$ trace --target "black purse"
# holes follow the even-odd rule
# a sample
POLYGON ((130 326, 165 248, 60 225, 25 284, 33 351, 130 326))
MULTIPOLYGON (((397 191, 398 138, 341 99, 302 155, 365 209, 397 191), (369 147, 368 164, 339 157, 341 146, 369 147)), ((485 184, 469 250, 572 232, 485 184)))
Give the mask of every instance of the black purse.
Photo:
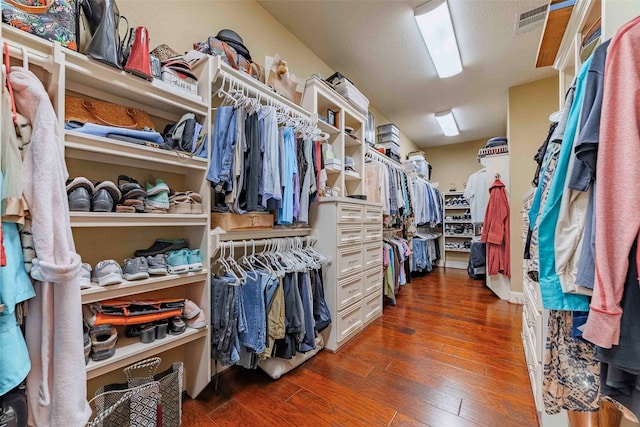
POLYGON ((121 16, 115 0, 79 0, 78 5, 77 21, 78 29, 77 34, 80 51, 90 57, 122 70, 124 43, 119 32, 120 21, 124 20, 127 25, 127 35, 129 26, 125 17, 121 16))
POLYGON ((196 123, 195 114, 191 113, 186 113, 176 124, 169 125, 165 128, 164 135, 165 143, 172 149, 185 152, 193 152, 193 144, 196 128, 196 123))

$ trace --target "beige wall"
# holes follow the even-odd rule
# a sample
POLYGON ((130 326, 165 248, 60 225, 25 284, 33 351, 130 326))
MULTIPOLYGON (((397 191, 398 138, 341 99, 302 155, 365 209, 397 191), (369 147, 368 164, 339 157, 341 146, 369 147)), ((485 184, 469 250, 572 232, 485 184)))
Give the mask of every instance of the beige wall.
POLYGON ((558 79, 554 77, 509 88, 508 127, 508 136, 510 144, 510 169, 511 269, 512 273, 511 284, 511 290, 517 292, 522 291, 522 260, 523 252, 522 229, 522 199, 531 187, 531 183, 536 167, 533 156, 546 137, 550 123, 547 117, 558 109, 558 79))
POLYGON ((479 140, 442 146, 424 148, 428 160, 432 167, 431 181, 440 183, 440 189, 444 191, 449 191, 452 183, 455 185, 457 191, 464 191, 464 185, 471 174, 482 168, 477 159, 478 150, 486 144, 488 138, 479 140))
MULTIPOLYGON (((215 36, 220 29, 229 28, 241 35, 253 58, 258 63, 264 65, 265 56, 272 56, 277 53, 288 62, 291 71, 301 78, 307 78, 314 74, 319 74, 326 78, 334 71, 318 57, 255 1, 167 0, 117 0, 121 15, 126 16, 131 26, 144 25, 150 31, 150 50, 163 43, 168 45, 178 52, 184 52, 192 48, 195 41, 204 41, 211 35, 215 36)), ((402 155, 416 149, 416 145, 402 133, 400 150, 402 155)), ((374 107, 370 106, 377 125, 391 122, 374 107)))

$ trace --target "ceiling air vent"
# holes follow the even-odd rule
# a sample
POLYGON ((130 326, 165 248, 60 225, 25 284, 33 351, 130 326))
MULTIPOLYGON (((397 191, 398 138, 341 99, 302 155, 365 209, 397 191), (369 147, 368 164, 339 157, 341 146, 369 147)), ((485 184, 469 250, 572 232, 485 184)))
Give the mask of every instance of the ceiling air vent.
POLYGON ((523 12, 516 15, 515 35, 521 34, 542 26, 544 23, 548 7, 548 4, 546 4, 535 8, 528 11, 523 12))

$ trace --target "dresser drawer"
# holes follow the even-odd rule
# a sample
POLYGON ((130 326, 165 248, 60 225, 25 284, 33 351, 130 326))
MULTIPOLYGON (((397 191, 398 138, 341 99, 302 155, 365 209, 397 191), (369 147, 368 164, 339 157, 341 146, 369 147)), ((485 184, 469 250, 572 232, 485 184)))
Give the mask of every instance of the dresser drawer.
POLYGON ((364 302, 364 308, 363 319, 365 325, 377 317, 382 311, 382 306, 383 302, 382 297, 382 290, 380 289, 379 291, 366 298, 364 302))
POLYGON ((353 303, 362 299, 363 293, 362 276, 360 275, 355 276, 343 279, 338 282, 338 298, 337 305, 339 311, 353 303))
POLYGON ((350 247, 338 248, 337 255, 338 256, 337 263, 337 276, 338 280, 352 275, 355 273, 359 273, 363 268, 363 255, 362 246, 358 245, 357 247, 350 247))
POLYGON ((364 223, 375 223, 382 224, 383 216, 382 211, 382 207, 365 206, 364 215, 364 223))
POLYGON ((354 306, 338 313, 337 326, 337 341, 339 342, 344 340, 357 332, 362 328, 363 320, 363 306, 361 301, 354 306))
POLYGON ((375 267, 375 268, 365 271, 363 281, 364 295, 366 296, 378 290, 383 290, 383 282, 382 267, 375 267))
POLYGON ((337 209, 337 223, 356 223, 360 224, 363 220, 363 206, 355 205, 353 204, 339 203, 337 209))
POLYGON ((364 231, 361 226, 338 226, 337 231, 338 232, 337 237, 338 246, 351 245, 357 245, 362 243, 364 231))
POLYGON ((541 333, 543 327, 542 322, 542 317, 541 313, 536 310, 534 304, 529 300, 525 300, 525 304, 523 306, 523 311, 526 315, 527 325, 530 328, 538 335, 541 333))
POLYGON ((365 226, 364 231, 364 242, 378 242, 382 240, 383 236, 382 228, 379 224, 378 226, 365 226))
POLYGON ((379 243, 365 244, 363 249, 364 259, 364 268, 367 269, 382 265, 383 260, 383 256, 382 245, 379 243))

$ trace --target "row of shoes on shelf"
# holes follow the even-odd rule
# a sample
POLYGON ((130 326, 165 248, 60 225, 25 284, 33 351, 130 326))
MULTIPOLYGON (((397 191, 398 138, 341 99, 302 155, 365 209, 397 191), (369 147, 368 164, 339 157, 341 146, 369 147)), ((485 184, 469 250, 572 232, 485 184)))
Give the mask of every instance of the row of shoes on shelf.
POLYGON ((99 182, 90 180, 85 177, 77 177, 67 181, 66 186, 69 207, 69 211, 88 212, 154 213, 189 214, 203 214, 202 196, 194 191, 178 192, 172 192, 169 187, 163 180, 150 176, 144 187, 134 178, 123 175, 118 175, 118 185, 111 181, 105 181, 99 182))
POLYGON ((445 234, 456 234, 472 236, 474 235, 473 224, 446 224, 445 227, 445 234))
POLYGON ((464 213, 466 214, 458 215, 449 215, 445 217, 445 221, 462 221, 466 220, 470 221, 471 219, 471 214, 469 213, 464 213))
POLYGON ((446 242, 445 245, 445 249, 469 249, 470 251, 471 246, 471 242, 469 241, 465 241, 463 242, 446 242))
MULTIPOLYGON (((175 316, 169 318, 126 327, 125 334, 128 338, 139 337, 140 342, 147 344, 165 338, 169 335, 180 335, 185 332, 187 327, 195 329, 201 329, 207 327, 207 321, 203 310, 193 301, 187 299, 184 302, 183 315, 175 316)), ((90 327, 85 318, 83 333, 85 364, 90 360, 97 361, 105 360, 115 355, 118 338, 118 329, 113 325, 107 324, 90 327)))
POLYGON ((179 274, 202 271, 203 263, 199 249, 188 249, 186 239, 157 239, 150 248, 135 251, 134 257, 125 259, 123 267, 113 259, 99 261, 93 270, 89 263, 83 263, 80 275, 81 288, 86 289, 96 286, 108 286, 122 283, 125 280, 129 281, 149 279, 151 275, 163 276, 169 274, 179 274))
POLYGON ((445 200, 445 206, 464 206, 468 205, 468 201, 463 197, 465 196, 453 196, 445 200))

